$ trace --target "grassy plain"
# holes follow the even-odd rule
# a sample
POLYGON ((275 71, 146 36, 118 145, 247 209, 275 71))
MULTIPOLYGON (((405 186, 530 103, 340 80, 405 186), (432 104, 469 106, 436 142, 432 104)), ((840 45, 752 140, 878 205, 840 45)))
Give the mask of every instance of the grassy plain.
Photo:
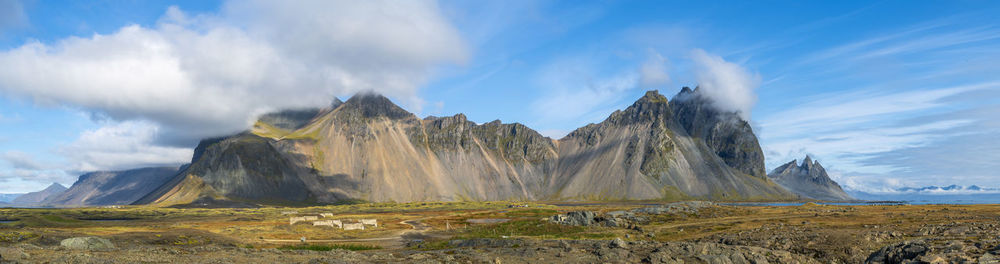
MULTIPOLYGON (((82 236, 98 236, 108 238, 117 244, 141 244, 175 247, 218 245, 238 247, 319 250, 341 249, 356 250, 390 250, 408 247, 415 250, 447 249, 449 240, 477 238, 569 239, 615 239, 666 242, 672 241, 711 242, 774 248, 817 257, 836 257, 850 260, 852 254, 864 255, 888 244, 916 238, 924 238, 941 235, 922 231, 929 226, 978 222, 995 223, 1000 217, 1000 205, 882 205, 841 206, 808 204, 800 206, 713 206, 691 213, 648 215, 649 222, 634 229, 594 226, 570 226, 555 224, 544 219, 556 214, 582 210, 600 212, 627 210, 653 205, 634 203, 617 203, 574 205, 504 202, 465 202, 429 203, 379 203, 290 208, 185 209, 145 207, 49 209, 0 209, 0 246, 27 243, 39 245, 57 245, 61 239, 82 236), (303 223, 289 225, 290 212, 299 215, 335 214, 331 219, 378 218, 379 228, 348 231, 303 223), (468 219, 502 219, 503 223, 483 224, 469 223, 468 219), (413 240, 424 241, 418 248, 406 242, 413 240), (299 242, 302 237, 308 238, 306 244, 299 242)), ((974 240, 981 238, 969 236, 960 239, 974 240)))

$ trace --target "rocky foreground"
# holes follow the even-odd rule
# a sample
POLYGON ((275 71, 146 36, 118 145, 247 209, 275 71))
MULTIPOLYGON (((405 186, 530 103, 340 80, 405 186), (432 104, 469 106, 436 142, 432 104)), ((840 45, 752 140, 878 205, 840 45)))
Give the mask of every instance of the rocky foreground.
POLYGON ((609 241, 493 239, 472 239, 468 240, 452 240, 447 243, 454 248, 438 250, 349 251, 345 250, 335 250, 323 252, 311 251, 290 251, 274 249, 254 249, 220 246, 204 246, 185 248, 177 248, 150 246, 128 246, 120 248, 86 249, 74 249, 61 246, 45 247, 26 244, 0 249, 4 263, 822 263, 808 257, 787 252, 754 247, 725 245, 714 243, 695 243, 675 242, 665 243, 636 241, 628 242, 618 239, 609 241))
POLYGON ((800 229, 783 229, 779 227, 769 227, 737 234, 719 235, 706 240, 719 240, 719 242, 665 242, 613 240, 560 240, 514 239, 452 239, 441 245, 434 246, 424 243, 412 243, 408 248, 361 251, 335 250, 323 251, 265 249, 246 248, 223 244, 185 247, 132 244, 114 245, 106 239, 93 237, 70 238, 53 245, 39 245, 23 243, 0 248, 0 263, 737 263, 1000 263, 1000 228, 996 223, 956 223, 943 225, 927 225, 912 235, 894 231, 874 231, 862 239, 873 242, 911 236, 929 236, 933 238, 914 239, 892 244, 873 252, 860 251, 859 245, 845 245, 828 244, 830 251, 809 250, 810 246, 833 242, 838 239, 822 232, 800 229))
POLYGON ((799 206, 734 206, 692 201, 653 205, 639 204, 566 205, 460 204, 349 205, 298 209, 302 215, 326 212, 342 217, 363 215, 384 221, 379 230, 345 231, 304 224, 290 225, 284 208, 240 209, 177 209, 143 208, 107 209, 0 209, 0 217, 19 220, 0 224, 0 263, 1000 263, 1000 205, 874 205, 846 206, 807 204, 799 206), (130 219, 119 221, 87 221, 100 215, 104 219, 130 219), (308 244, 299 243, 299 237, 309 237, 308 244))

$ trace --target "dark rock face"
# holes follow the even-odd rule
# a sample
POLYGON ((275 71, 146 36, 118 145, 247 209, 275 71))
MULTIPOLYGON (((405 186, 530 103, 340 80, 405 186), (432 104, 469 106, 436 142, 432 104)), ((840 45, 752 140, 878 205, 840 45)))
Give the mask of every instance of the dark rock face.
MULTIPOLYGON (((755 150, 759 159, 727 159, 719 153, 726 154, 712 147, 713 141, 695 136, 690 132, 700 133, 701 126, 684 120, 676 111, 687 111, 688 106, 676 107, 677 101, 693 92, 682 92, 672 103, 656 91, 650 91, 623 111, 617 111, 601 123, 587 125, 572 132, 559 141, 559 158, 554 179, 560 187, 557 191, 565 198, 573 198, 583 200, 606 199, 703 199, 711 200, 784 199, 792 197, 790 193, 766 179, 743 171, 739 168, 763 168, 763 159, 758 145, 755 150), (685 127, 685 122, 690 123, 691 131, 685 127)), ((753 138, 742 142, 756 146, 756 138, 750 130, 722 131, 731 127, 717 125, 713 135, 726 135, 732 138, 753 138)), ((710 120, 712 124, 717 124, 721 113, 706 110, 698 113, 698 120, 710 120)), ((688 103, 693 107, 708 107, 702 103, 688 103)), ((753 149, 738 144, 737 149, 753 149)))
POLYGON ((181 174, 195 175, 211 186, 223 196, 240 199, 280 201, 305 201, 309 195, 304 184, 297 174, 300 170, 289 159, 286 155, 275 146, 272 140, 249 134, 244 134, 226 139, 206 147, 200 160, 196 161, 181 174))
POLYGON ((343 116, 353 119, 367 118, 384 117, 391 119, 402 119, 415 116, 413 114, 403 109, 392 102, 387 98, 381 95, 370 93, 363 93, 354 96, 343 104, 344 108, 340 113, 343 116))
POLYGON ((45 204, 59 206, 82 206, 105 205, 123 205, 130 204, 162 185, 178 173, 179 167, 160 167, 158 168, 145 168, 122 171, 93 172, 82 175, 68 190, 56 196, 46 199, 45 204))
POLYGON ((582 127, 557 142, 519 123, 505 124, 498 120, 478 125, 461 114, 448 117, 428 117, 422 120, 392 103, 388 98, 374 94, 359 94, 331 109, 288 111, 264 115, 252 131, 229 137, 205 140, 196 149, 191 166, 139 203, 168 200, 189 202, 206 197, 272 203, 276 201, 325 203, 347 200, 387 201, 464 200, 609 200, 632 199, 787 199, 795 197, 766 178, 756 177, 755 168, 764 166, 755 137, 746 122, 730 126, 720 121, 725 114, 703 109, 702 102, 676 107, 656 91, 650 91, 625 110, 615 112, 603 122, 582 127), (674 113, 679 110, 694 114, 687 126, 706 138, 693 137, 674 113), (745 155, 737 151, 754 151, 745 155), (185 197, 176 199, 163 196, 185 197))
POLYGON ((803 161, 801 166, 796 164, 797 161, 794 160, 773 170, 768 176, 777 183, 797 194, 805 198, 821 200, 837 201, 854 200, 853 198, 844 192, 840 185, 831 179, 823 167, 818 163, 807 156, 803 161))
POLYGON ((54 183, 42 191, 32 192, 21 195, 12 201, 12 205, 23 206, 38 206, 45 205, 45 200, 51 197, 57 196, 67 190, 67 188, 58 183, 54 183))
POLYGON ((722 113, 710 106, 709 99, 702 96, 698 88, 693 91, 686 87, 674 97, 671 107, 676 116, 678 121, 692 137, 701 138, 721 158, 730 166, 748 175, 762 178, 766 177, 764 165, 764 156, 756 136, 748 122, 741 119, 737 113, 722 113))

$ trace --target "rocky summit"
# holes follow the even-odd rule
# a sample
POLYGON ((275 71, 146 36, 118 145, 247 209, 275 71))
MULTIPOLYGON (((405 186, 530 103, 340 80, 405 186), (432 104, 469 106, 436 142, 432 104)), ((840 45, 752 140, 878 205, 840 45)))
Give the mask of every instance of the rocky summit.
POLYGON ((840 185, 831 179, 825 170, 818 161, 814 161, 808 155, 799 166, 796 159, 773 170, 768 176, 777 183, 804 198, 833 201, 840 201, 855 200, 851 196, 844 192, 840 185))
POLYGON ((558 140, 551 139, 522 124, 496 121, 480 124, 470 121, 463 115, 419 118, 379 94, 359 94, 342 103, 336 101, 327 108, 287 111, 264 115, 249 131, 228 137, 205 140, 196 148, 192 163, 169 181, 135 203, 140 204, 230 204, 235 203, 292 204, 332 203, 357 200, 380 202, 483 200, 655 200, 659 199, 762 200, 793 199, 794 195, 764 176, 762 152, 750 125, 735 114, 716 111, 698 91, 685 88, 671 101, 656 91, 650 91, 626 109, 615 112, 602 122, 585 126, 558 140))

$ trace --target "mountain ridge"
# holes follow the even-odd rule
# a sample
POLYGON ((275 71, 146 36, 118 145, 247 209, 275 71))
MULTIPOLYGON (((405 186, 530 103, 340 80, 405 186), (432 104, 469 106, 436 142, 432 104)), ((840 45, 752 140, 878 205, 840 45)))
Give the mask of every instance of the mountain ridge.
POLYGON ((27 193, 19 196, 12 201, 11 204, 19 206, 39 206, 44 205, 44 201, 50 197, 58 195, 66 191, 67 189, 66 187, 58 183, 53 183, 46 188, 40 191, 32 192, 27 193))
MULTIPOLYGON (((384 201, 525 200, 636 200, 669 199, 758 200, 788 199, 795 196, 756 172, 763 164, 763 155, 748 123, 723 124, 730 115, 708 110, 703 100, 675 105, 653 89, 625 109, 616 111, 602 122, 581 127, 558 140, 551 139, 522 124, 496 121, 479 124, 467 120, 464 114, 420 119, 379 94, 361 93, 328 109, 296 113, 293 118, 261 118, 251 130, 228 137, 204 140, 196 149, 191 165, 162 186, 136 202, 140 204, 182 204, 195 202, 230 201, 277 203, 328 203, 349 200, 384 201), (689 136, 686 127, 696 128, 709 139, 689 136), (726 154, 733 148, 756 152, 743 156, 726 154), (683 119, 676 118, 677 111, 691 114, 683 119)), ((697 90, 684 89, 675 97, 698 96, 697 90)))

